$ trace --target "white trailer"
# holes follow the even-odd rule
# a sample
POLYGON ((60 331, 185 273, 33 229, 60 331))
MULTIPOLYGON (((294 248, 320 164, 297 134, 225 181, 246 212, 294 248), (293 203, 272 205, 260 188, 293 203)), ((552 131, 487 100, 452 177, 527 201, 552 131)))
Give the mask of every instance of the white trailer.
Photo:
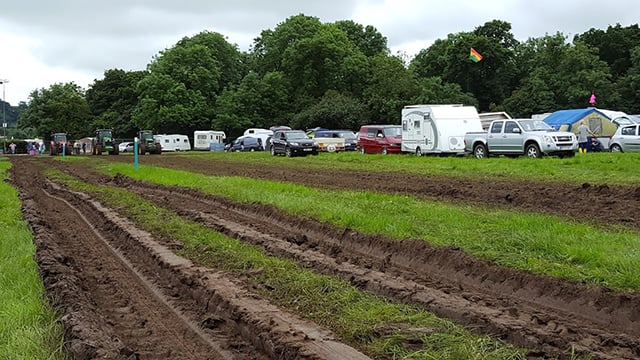
POLYGON ((250 128, 245 130, 243 135, 252 137, 260 139, 260 143, 264 150, 270 150, 270 139, 274 132, 272 130, 259 128, 250 128))
POLYGON ((465 149, 464 138, 465 133, 483 130, 480 118, 475 107, 459 105, 412 105, 403 107, 402 114, 402 152, 414 153, 419 156, 426 154, 464 154, 465 149))
POLYGON ((191 150, 191 145, 189 139, 186 135, 176 134, 157 134, 159 135, 154 135, 154 139, 161 144, 162 150, 163 152, 168 151, 187 151, 191 150))
MULTIPOLYGON (((205 130, 200 131, 194 131, 194 150, 212 150, 212 145, 210 144, 223 144, 226 137, 225 133, 223 131, 205 130)), ((224 145, 222 145, 223 149, 224 145)))

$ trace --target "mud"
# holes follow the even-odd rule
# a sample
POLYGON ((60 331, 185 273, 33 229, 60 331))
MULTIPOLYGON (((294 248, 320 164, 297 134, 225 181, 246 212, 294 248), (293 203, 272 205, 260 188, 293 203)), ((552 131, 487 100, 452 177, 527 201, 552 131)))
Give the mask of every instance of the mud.
MULTIPOLYGON (((62 311, 71 353, 78 358, 104 357, 140 358, 367 358, 357 351, 337 341, 332 334, 248 294, 241 284, 234 284, 225 274, 197 267, 169 251, 173 243, 152 238, 118 215, 116 209, 105 209, 85 194, 71 192, 44 179, 42 169, 53 165, 90 183, 105 183, 105 178, 75 163, 63 163, 44 158, 13 160, 12 181, 20 190, 26 216, 35 231, 39 265, 51 299, 62 311), (276 319, 289 319, 280 326, 266 326, 263 319, 267 308, 276 319), (237 298, 258 302, 237 305, 237 298), (254 319, 240 322, 237 318, 254 319), (154 309, 150 315, 144 309, 154 309)), ((432 248, 423 241, 409 239, 401 241, 364 234, 309 219, 295 218, 267 205, 235 203, 225 199, 182 188, 158 186, 118 176, 106 182, 154 201, 186 218, 194 220, 233 237, 262 247, 269 253, 294 260, 318 272, 339 276, 364 290, 417 305, 481 333, 494 335, 515 345, 530 348, 529 358, 569 358, 572 351, 599 359, 630 359, 640 357, 640 295, 578 284, 501 267, 477 259, 455 248, 432 248)), ((293 173, 290 169, 247 166, 173 156, 144 157, 160 165, 214 175, 240 175, 326 187, 363 189, 404 194, 446 201, 490 204, 535 212, 544 203, 546 212, 575 218, 587 215, 603 225, 612 222, 638 228, 638 219, 592 211, 593 201, 615 210, 624 206, 638 207, 640 189, 586 185, 560 189, 554 184, 457 180, 401 174, 328 172, 307 169, 293 173)))

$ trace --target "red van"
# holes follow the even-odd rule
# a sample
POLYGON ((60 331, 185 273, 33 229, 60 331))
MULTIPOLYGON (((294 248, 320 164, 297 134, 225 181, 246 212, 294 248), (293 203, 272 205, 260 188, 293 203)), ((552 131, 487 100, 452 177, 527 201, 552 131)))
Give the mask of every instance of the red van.
POLYGON ((401 153, 401 135, 402 133, 400 125, 365 125, 360 128, 358 135, 358 148, 361 154, 370 153, 386 154, 389 153, 401 153))

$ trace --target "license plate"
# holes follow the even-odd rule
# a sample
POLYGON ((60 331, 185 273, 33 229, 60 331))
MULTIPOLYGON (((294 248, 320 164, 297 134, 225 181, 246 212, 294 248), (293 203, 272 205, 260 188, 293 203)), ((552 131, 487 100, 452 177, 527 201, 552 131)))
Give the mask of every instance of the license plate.
POLYGON ((312 149, 310 148, 307 148, 303 149, 303 151, 312 151, 312 149))

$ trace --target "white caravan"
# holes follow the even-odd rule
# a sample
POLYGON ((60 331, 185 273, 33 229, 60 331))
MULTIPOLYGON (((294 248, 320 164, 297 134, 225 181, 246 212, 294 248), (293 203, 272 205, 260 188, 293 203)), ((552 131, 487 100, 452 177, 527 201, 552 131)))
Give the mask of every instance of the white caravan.
MULTIPOLYGON (((212 150, 212 145, 210 144, 223 144, 226 137, 225 133, 223 131, 205 130, 200 131, 194 131, 194 150, 212 150)), ((223 149, 224 145, 222 145, 223 149)))
POLYGON ((168 134, 160 134, 158 135, 154 135, 154 139, 161 144, 162 151, 187 151, 191 150, 191 145, 189 140, 186 135, 174 134, 166 135, 168 134))
POLYGON ((426 154, 464 154, 465 149, 464 138, 466 132, 483 131, 480 118, 475 107, 459 105, 412 105, 403 107, 402 114, 402 152, 414 153, 419 156, 426 154))

